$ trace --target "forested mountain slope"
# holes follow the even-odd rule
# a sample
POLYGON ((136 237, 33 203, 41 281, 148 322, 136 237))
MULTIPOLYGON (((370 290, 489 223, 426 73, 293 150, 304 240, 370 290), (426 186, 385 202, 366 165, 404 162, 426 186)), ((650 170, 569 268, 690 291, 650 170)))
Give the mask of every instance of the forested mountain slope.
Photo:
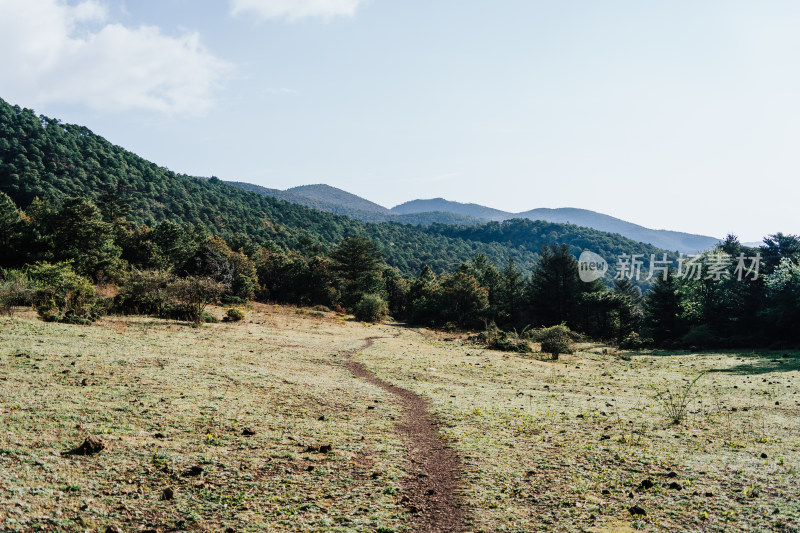
POLYGON ((500 226, 435 225, 427 229, 398 223, 366 223, 244 190, 215 178, 207 179, 178 174, 148 161, 94 134, 84 126, 65 124, 0 100, 0 190, 8 194, 18 206, 25 208, 37 197, 56 202, 70 196, 85 196, 97 202, 108 192, 116 193, 130 205, 130 220, 151 225, 164 219, 203 226, 213 233, 225 235, 243 231, 261 242, 271 241, 284 248, 297 249, 313 245, 329 248, 346 235, 362 234, 374 240, 384 252, 387 262, 408 273, 417 273, 426 263, 437 271, 450 270, 481 252, 498 265, 512 258, 525 269, 536 260, 539 245, 550 243, 566 243, 574 250, 587 247, 614 262, 617 251, 649 254, 654 248, 619 236, 566 225, 552 224, 546 227, 523 227, 516 224, 500 226), (524 231, 535 228, 537 232, 525 236, 524 231))

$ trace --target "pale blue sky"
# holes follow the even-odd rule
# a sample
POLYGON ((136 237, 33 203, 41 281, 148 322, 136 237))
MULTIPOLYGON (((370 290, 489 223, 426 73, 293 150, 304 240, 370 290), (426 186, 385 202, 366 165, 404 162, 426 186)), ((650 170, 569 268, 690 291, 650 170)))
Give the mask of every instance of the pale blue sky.
POLYGON ((266 0, 94 0, 90 1, 0 0, 0 98, 81 125, 147 158, 176 171, 279 188, 324 181, 390 207, 407 200, 439 196, 514 211, 543 207, 582 207, 649 226, 721 236, 732 231, 748 242, 778 231, 800 233, 797 205, 800 189, 800 1, 664 1, 266 0))

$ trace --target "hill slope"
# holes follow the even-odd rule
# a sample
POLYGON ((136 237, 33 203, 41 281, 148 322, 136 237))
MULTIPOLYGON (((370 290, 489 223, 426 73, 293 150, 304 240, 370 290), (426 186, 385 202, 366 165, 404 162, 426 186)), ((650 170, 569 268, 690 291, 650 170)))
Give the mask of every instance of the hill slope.
POLYGON ((314 184, 294 187, 286 190, 286 192, 299 196, 332 204, 350 207, 362 211, 367 211, 381 213, 387 215, 391 214, 390 210, 380 205, 343 190, 324 184, 314 184))
POLYGON ((468 204, 446 200, 442 198, 431 199, 421 200, 421 199, 409 201, 394 207, 391 211, 398 214, 410 214, 428 211, 437 211, 457 213, 461 215, 473 217, 488 221, 501 221, 514 217, 511 213, 471 203, 468 204))
POLYGON ((416 200, 404 203, 392 208, 391 212, 409 215, 433 210, 474 217, 489 221, 500 221, 517 218, 521 218, 559 223, 567 223, 607 232, 618 233, 623 236, 636 241, 645 242, 664 249, 689 253, 707 249, 715 245, 720 240, 713 237, 666 230, 654 230, 607 215, 584 209, 570 208, 558 208, 554 209, 540 208, 518 213, 511 213, 475 204, 467 204, 436 198, 427 200, 416 200))
POLYGON ((68 196, 85 196, 96 201, 107 191, 116 191, 131 205, 130 220, 151 225, 167 219, 202 226, 217 234, 247 233, 259 242, 271 241, 282 247, 298 249, 315 242, 324 248, 330 248, 343 237, 359 233, 373 239, 384 252, 388 263, 407 273, 416 273, 427 263, 437 271, 450 270, 481 252, 498 265, 512 257, 522 267, 532 265, 540 244, 565 243, 575 249, 587 247, 614 262, 614 250, 625 249, 627 253, 651 253, 655 248, 615 235, 566 225, 552 224, 544 231, 516 240, 490 226, 459 226, 436 224, 428 229, 397 223, 366 223, 244 190, 215 178, 207 179, 178 174, 149 162, 93 133, 86 127, 64 123, 0 101, 0 191, 5 192, 21 207, 25 208, 37 197, 57 202, 68 196))

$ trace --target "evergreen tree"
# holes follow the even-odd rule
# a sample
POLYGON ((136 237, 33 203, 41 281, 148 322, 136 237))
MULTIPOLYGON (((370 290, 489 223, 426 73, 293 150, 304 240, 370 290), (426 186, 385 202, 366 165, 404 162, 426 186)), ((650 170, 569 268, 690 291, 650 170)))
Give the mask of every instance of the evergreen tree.
POLYGON ((16 266, 24 261, 24 244, 22 241, 22 236, 23 222, 22 213, 13 202, 9 196, 4 193, 0 192, 0 251, 0 267, 7 267, 16 266))
POLYGON ((339 282, 343 305, 349 308, 361 299, 363 294, 377 294, 383 296, 383 282, 381 276, 381 260, 382 254, 374 242, 361 235, 342 239, 339 244, 330 254, 333 264, 334 271, 339 282))
POLYGON ((659 276, 651 290, 646 296, 644 302, 644 314, 646 326, 646 335, 653 339, 657 344, 677 340, 685 331, 681 318, 682 310, 676 280, 673 272, 670 268, 665 279, 659 276))
POLYGON ((574 329, 578 320, 581 299, 581 295, 588 290, 592 289, 579 278, 577 261, 566 245, 558 246, 554 244, 549 247, 543 247, 541 251, 541 257, 533 272, 528 288, 528 301, 533 325, 541 326, 550 326, 564 323, 574 329))

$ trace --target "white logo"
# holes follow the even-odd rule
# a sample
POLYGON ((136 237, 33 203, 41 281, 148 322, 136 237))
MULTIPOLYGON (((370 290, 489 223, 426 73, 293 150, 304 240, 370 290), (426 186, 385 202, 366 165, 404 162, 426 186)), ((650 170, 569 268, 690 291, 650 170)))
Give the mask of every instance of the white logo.
POLYGON ((578 262, 579 276, 582 281, 587 282, 591 282, 601 278, 605 275, 608 270, 608 265, 605 259, 596 253, 589 251, 583 251, 580 256, 578 262))

